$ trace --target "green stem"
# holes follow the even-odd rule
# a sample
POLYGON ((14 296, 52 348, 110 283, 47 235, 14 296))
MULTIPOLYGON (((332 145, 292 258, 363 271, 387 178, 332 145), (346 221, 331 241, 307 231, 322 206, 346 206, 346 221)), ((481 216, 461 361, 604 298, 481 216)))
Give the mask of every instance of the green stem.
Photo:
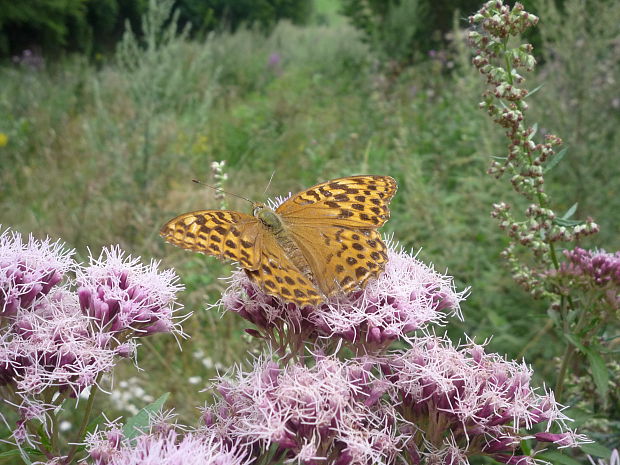
POLYGON ((567 368, 570 362, 575 351, 575 346, 569 343, 566 348, 563 356, 562 361, 556 382, 556 385, 554 389, 555 396, 557 402, 561 402, 564 386, 564 381, 566 376, 567 368))
POLYGON ((100 381, 103 374, 101 371, 97 376, 96 380, 92 386, 86 406, 84 410, 84 414, 77 435, 74 440, 71 448, 68 455, 64 462, 66 464, 70 464, 77 451, 80 442, 82 441, 88 425, 90 416, 94 402, 95 396, 98 391, 98 384, 100 381))
POLYGON ((51 448, 55 455, 59 455, 59 429, 58 416, 55 411, 51 411, 50 414, 52 423, 51 428, 52 428, 51 433, 50 442, 51 440, 51 448))
MULTIPOLYGON (((575 353, 576 348, 573 344, 569 342, 565 350, 564 354, 556 382, 556 385, 554 390, 557 402, 561 402, 564 387, 564 383, 568 367, 575 353)), ((579 319, 572 332, 574 335, 578 335, 584 325, 588 320, 588 312, 583 310, 580 313, 579 319)), ((565 334, 569 332, 568 324, 565 318, 565 334)), ((568 297, 570 307, 573 308, 572 300, 568 297)))
POLYGON ((534 335, 522 349, 520 353, 518 354, 517 359, 518 360, 522 359, 525 355, 528 349, 539 341, 544 335, 548 331, 552 328, 554 324, 553 320, 549 318, 546 322, 544 326, 534 335))

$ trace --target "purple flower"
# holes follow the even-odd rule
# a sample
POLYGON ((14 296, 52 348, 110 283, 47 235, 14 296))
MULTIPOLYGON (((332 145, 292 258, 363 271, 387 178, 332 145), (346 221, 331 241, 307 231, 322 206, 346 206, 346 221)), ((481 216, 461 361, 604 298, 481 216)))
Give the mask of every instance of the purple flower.
POLYGON ((274 331, 300 335, 306 341, 322 337, 326 338, 339 337, 358 350, 367 352, 381 350, 398 338, 408 339, 408 333, 425 327, 430 323, 444 323, 446 316, 455 315, 460 318, 460 303, 468 291, 458 292, 454 289, 452 277, 440 274, 400 248, 391 241, 387 241, 388 249, 388 260, 384 273, 376 280, 369 283, 366 288, 347 295, 335 296, 325 303, 316 307, 299 307, 291 303, 285 303, 276 297, 265 294, 247 278, 241 270, 233 274, 229 288, 225 291, 220 303, 225 309, 239 314, 257 326, 259 335, 269 338, 274 331))
POLYGON ((24 243, 20 234, 5 229, 0 236, 0 317, 7 316, 14 316, 19 308, 26 308, 39 298, 49 293, 53 286, 57 285, 66 273, 74 269, 76 265, 72 258, 74 251, 65 249, 61 241, 53 242, 48 238, 40 242, 30 235, 28 242, 24 243))
POLYGON ((170 270, 159 272, 154 262, 147 266, 139 264, 137 259, 124 258, 119 248, 104 249, 100 258, 84 269, 74 262, 59 242, 29 240, 26 245, 18 234, 5 231, 0 237, 0 298, 3 304, 0 337, 0 385, 3 389, 3 401, 17 409, 19 416, 12 438, 18 442, 30 441, 28 429, 23 427, 26 421, 37 420, 47 426, 46 412, 58 406, 49 400, 77 397, 88 388, 97 385, 102 374, 111 371, 120 357, 130 357, 135 351, 135 338, 157 331, 170 331, 183 335, 173 320, 178 309, 174 294, 182 287, 176 284, 178 277, 170 270), (67 271, 74 272, 81 287, 79 292, 74 291, 73 282, 62 279, 67 271))
MULTIPOLYGON (((417 339, 409 350, 404 353, 384 358, 383 370, 393 386, 391 393, 393 401, 399 404, 398 409, 405 419, 417 425, 425 425, 423 432, 413 438, 421 456, 427 453, 445 455, 446 451, 459 449, 462 456, 489 455, 502 462, 519 464, 534 463, 532 457, 521 457, 517 455, 519 445, 524 436, 522 429, 530 429, 537 424, 544 425, 547 430, 554 424, 563 432, 557 434, 541 433, 534 436, 540 441, 551 442, 561 446, 574 446, 587 440, 575 434, 565 428, 566 416, 561 413, 561 407, 555 402, 552 393, 539 394, 530 384, 532 372, 526 365, 506 360, 498 355, 485 353, 483 346, 472 343, 456 348, 448 339, 430 336, 417 339)), ((453 463, 467 463, 459 460, 453 463)))
POLYGON ((563 251, 568 261, 563 263, 559 273, 576 277, 582 277, 590 280, 597 286, 613 285, 617 290, 620 286, 620 252, 608 253, 603 250, 593 251, 586 250, 576 247, 575 249, 563 251))
POLYGON ((272 69, 279 69, 281 65, 282 59, 280 54, 276 52, 275 52, 271 54, 270 55, 268 59, 268 67, 272 69))
POLYGON ((132 440, 123 438, 122 432, 116 424, 112 423, 109 430, 90 434, 87 438, 87 449, 91 458, 86 462, 98 465, 175 465, 179 464, 190 465, 245 465, 249 462, 243 449, 227 446, 221 441, 211 436, 197 432, 189 432, 181 434, 170 427, 140 435, 132 440))
POLYGON ((385 389, 384 383, 375 379, 370 373, 371 364, 358 361, 343 362, 334 357, 319 357, 312 368, 294 364, 283 368, 266 359, 258 360, 253 371, 245 373, 239 370, 234 381, 222 378, 216 388, 221 398, 218 404, 205 410, 204 419, 208 427, 219 429, 219 435, 238 440, 242 443, 268 450, 271 445, 276 445, 287 460, 308 463, 334 463, 345 464, 390 463, 399 451, 400 438, 396 431, 393 413, 378 402, 385 389))
POLYGON ((90 257, 90 265, 78 273, 77 279, 79 300, 82 311, 105 332, 117 335, 128 330, 136 337, 142 336, 158 332, 171 332, 175 327, 172 317, 176 310, 175 294, 184 287, 178 284, 178 277, 173 270, 158 271, 158 262, 153 261, 148 265, 141 264, 138 258, 126 257, 118 246, 103 250, 99 258, 90 257))

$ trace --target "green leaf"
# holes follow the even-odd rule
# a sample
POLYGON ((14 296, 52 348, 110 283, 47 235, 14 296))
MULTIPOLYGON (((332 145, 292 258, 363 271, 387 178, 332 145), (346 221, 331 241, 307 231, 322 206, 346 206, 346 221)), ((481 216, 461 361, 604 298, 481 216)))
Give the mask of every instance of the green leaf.
MULTIPOLYGON (((29 456, 21 453, 20 449, 16 448, 4 452, 0 452, 0 460, 5 461, 1 459, 14 457, 18 456, 21 457, 21 462, 25 463, 28 465, 33 464, 29 456)), ((27 447, 22 450, 30 455, 38 457, 45 457, 45 455, 40 451, 36 449, 27 447)))
POLYGON ((579 448, 586 454, 606 459, 610 458, 612 451, 606 447, 600 444, 595 442, 596 443, 582 444, 579 448))
POLYGON ((593 379, 600 397, 604 402, 607 397, 609 386, 609 372, 603 359, 598 353, 591 348, 587 348, 586 354, 589 361, 593 379))
POLYGON ((39 437, 39 439, 41 443, 45 448, 48 451, 52 449, 51 439, 50 439, 45 430, 43 425, 41 424, 37 429, 37 433, 39 437))
POLYGON ((552 169, 563 159, 567 152, 568 148, 569 147, 566 147, 562 149, 552 157, 548 164, 546 165, 544 169, 544 173, 546 173, 552 169))
POLYGON ((555 218, 553 221, 554 224, 561 226, 570 227, 585 223, 583 221, 575 220, 568 220, 560 218, 555 218))
POLYGON ((541 84, 527 94, 526 97, 527 98, 533 95, 539 91, 544 85, 545 84, 541 84))
POLYGON ((153 414, 161 410, 170 393, 169 392, 164 394, 152 403, 143 408, 134 416, 128 419, 123 428, 123 436, 128 439, 133 439, 146 429, 149 425, 152 414, 153 414))
POLYGON ((534 139, 533 138, 536 134, 538 130, 538 123, 534 123, 532 127, 532 131, 529 135, 527 139, 530 140, 534 139))
POLYGON ((567 333, 563 335, 566 340, 573 345, 583 353, 585 354, 588 350, 574 335, 567 333))
POLYGON ((0 452, 0 459, 9 457, 18 456, 20 455, 20 453, 19 449, 13 449, 8 451, 2 452, 0 452))
POLYGON ((521 440, 520 445, 522 452, 523 450, 523 455, 530 455, 532 450, 531 445, 529 440, 521 440))
POLYGON ((571 427, 577 428, 587 421, 591 420, 593 417, 593 413, 589 411, 580 408, 574 407, 569 408, 563 411, 566 415, 574 421, 571 423, 571 427))
POLYGON ((561 464, 564 465, 582 465, 580 462, 562 453, 557 451, 548 451, 536 455, 536 458, 544 459, 547 460, 555 465, 561 464))
POLYGON ((85 431, 85 433, 89 433, 94 432, 98 425, 99 425, 103 423, 105 419, 106 418, 102 415, 104 414, 99 414, 94 418, 90 420, 85 431))
POLYGON ((573 345, 586 355, 590 365, 592 376, 598 392, 602 400, 605 401, 608 392, 609 384, 609 372, 603 359, 595 348, 584 346, 573 334, 564 334, 564 337, 573 345))
POLYGON ((572 205, 562 217, 561 219, 566 220, 570 219, 574 214, 576 211, 578 207, 578 203, 576 203, 572 205))

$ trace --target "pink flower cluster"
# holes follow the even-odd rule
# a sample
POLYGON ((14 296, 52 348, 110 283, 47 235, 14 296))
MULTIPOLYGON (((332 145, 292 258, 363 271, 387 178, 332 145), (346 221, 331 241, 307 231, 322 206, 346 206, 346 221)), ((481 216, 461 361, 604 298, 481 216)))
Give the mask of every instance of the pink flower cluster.
POLYGON ((279 298, 265 294, 249 280, 241 270, 232 275, 230 287, 224 292, 221 303, 225 310, 236 312, 255 325, 259 330, 251 332, 274 341, 278 339, 269 336, 275 331, 301 335, 304 340, 320 338, 338 338, 362 352, 375 352, 384 348, 397 339, 407 339, 410 332, 424 328, 431 323, 439 324, 444 322, 446 317, 454 315, 460 317, 460 303, 465 297, 468 291, 458 292, 454 289, 452 277, 440 274, 388 240, 388 261, 384 273, 363 290, 332 298, 324 304, 314 307, 298 307, 291 303, 284 303, 279 298))
POLYGON ((295 364, 282 367, 266 358, 258 360, 251 372, 238 371, 234 380, 225 377, 215 386, 220 401, 203 411, 206 428, 218 437, 244 444, 258 458, 265 450, 274 450, 276 461, 283 460, 306 464, 334 463, 339 465, 364 464, 394 464, 407 457, 408 463, 466 465, 473 456, 487 456, 504 463, 524 465, 536 464, 535 457, 522 453, 520 446, 523 440, 530 439, 563 447, 573 447, 588 440, 569 430, 564 423, 568 420, 550 393, 539 393, 531 385, 531 370, 526 366, 484 351, 483 346, 471 343, 456 348, 447 338, 424 336, 411 341, 411 347, 407 350, 373 358, 367 357, 342 361, 334 356, 315 356, 316 364, 311 367, 295 364))
POLYGON ((589 280, 594 284, 601 287, 609 285, 616 287, 617 290, 620 285, 620 252, 608 253, 603 250, 595 251, 586 250, 576 247, 575 249, 563 251, 569 262, 562 263, 559 273, 566 275, 570 275, 576 277, 581 277, 589 280))
POLYGON ((110 424, 108 431, 102 431, 89 435, 86 442, 90 458, 88 462, 97 465, 243 465, 249 464, 245 451, 240 448, 230 447, 214 437, 200 432, 188 432, 180 434, 170 426, 164 427, 160 430, 153 429, 149 432, 139 435, 133 440, 124 437, 122 430, 115 424, 110 424))
POLYGON ((74 263, 72 259, 73 251, 64 250, 60 242, 52 242, 48 239, 39 242, 31 236, 25 244, 20 234, 6 230, 0 235, 0 318, 15 315, 19 308, 25 308, 30 306, 32 302, 49 293, 52 287, 59 283, 67 272, 73 269, 74 263))
POLYGON ((176 275, 170 270, 158 272, 156 263, 145 266, 130 257, 123 259, 123 253, 117 248, 105 249, 99 259, 91 258, 89 266, 82 267, 72 259, 72 252, 65 250, 59 242, 51 244, 49 240, 38 241, 31 237, 27 243, 23 242, 20 235, 6 231, 0 237, 0 297, 2 313, 0 319, 0 384, 5 402, 17 408, 20 416, 13 435, 18 443, 28 439, 26 423, 34 418, 44 422, 45 411, 56 407, 48 403, 56 391, 75 398, 88 387, 96 385, 101 374, 111 371, 119 357, 129 357, 134 353, 135 343, 133 339, 159 330, 181 333, 172 318, 179 308, 174 295, 181 289, 176 275), (69 275, 76 275, 80 290, 76 293, 69 275))
POLYGON ((468 463, 468 457, 474 455, 488 455, 501 462, 513 464, 535 464, 533 457, 518 454, 522 439, 533 438, 541 442, 550 442, 562 447, 574 446, 587 440, 567 430, 564 423, 568 418, 562 414, 551 393, 540 394, 530 385, 532 372, 526 365, 506 360, 498 355, 486 353, 481 345, 472 343, 455 348, 449 339, 428 336, 417 339, 406 352, 387 359, 382 365, 383 371, 392 384, 391 396, 404 419, 420 427, 414 434, 409 446, 421 458, 426 457, 425 463, 468 463), (544 425, 545 432, 533 434, 528 432, 535 425, 544 425), (548 432, 552 425, 562 431, 558 433, 548 432))
POLYGON ((259 360, 252 372, 238 372, 236 381, 221 379, 216 388, 222 400, 214 406, 204 410, 205 425, 225 438, 237 440, 251 448, 266 450, 275 445, 275 461, 284 460, 307 464, 333 463, 340 465, 393 463, 403 439, 397 432, 394 412, 379 402, 387 387, 386 383, 374 378, 370 371, 373 365, 358 360, 343 362, 334 357, 319 356, 313 368, 295 364, 282 368, 267 359, 259 360))

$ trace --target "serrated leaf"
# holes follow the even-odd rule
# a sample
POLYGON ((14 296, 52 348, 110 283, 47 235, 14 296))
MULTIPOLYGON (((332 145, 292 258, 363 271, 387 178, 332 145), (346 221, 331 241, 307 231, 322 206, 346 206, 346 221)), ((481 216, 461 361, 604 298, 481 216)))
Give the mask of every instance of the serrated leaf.
POLYGON ((544 459, 549 461, 553 464, 556 465, 560 464, 565 465, 582 465, 580 462, 560 452, 556 451, 548 451, 536 455, 536 458, 544 459))
POLYGON ((574 214, 576 211, 578 207, 578 203, 574 203, 561 218, 561 219, 565 220, 569 220, 574 214))
POLYGON ((100 414, 95 417, 95 418, 91 419, 86 428, 85 433, 90 433, 94 431, 98 425, 102 423, 105 419, 106 418, 102 415, 104 414, 100 414))
POLYGON ((562 149, 552 157, 548 164, 544 168, 543 172, 546 173, 552 169, 563 159, 567 152, 568 148, 569 147, 566 147, 562 149))
POLYGON ((533 138, 536 134, 538 130, 538 123, 534 123, 532 127, 532 131, 529 135, 527 139, 530 140, 534 139, 533 138))
POLYGON ((531 96, 538 92, 544 85, 545 84, 541 84, 535 88, 526 95, 526 98, 531 96))
POLYGON ((38 437, 41 443, 48 451, 52 449, 51 439, 50 439, 45 430, 43 426, 44 425, 40 425, 37 431, 38 437))
POLYGON ((604 402, 607 397, 609 386, 609 372, 603 358, 595 351, 591 348, 587 348, 586 354, 589 361, 593 379, 600 397, 604 402))
POLYGON ((151 415, 161 410, 170 393, 168 392, 159 397, 158 399, 143 408, 135 415, 127 420, 127 421, 123 428, 123 436, 129 440, 133 439, 146 429, 149 426, 151 415))
POLYGON ((27 447, 23 449, 28 453, 28 454, 38 456, 44 456, 45 454, 39 450, 34 448, 27 447))
POLYGON ((612 451, 603 445, 595 442, 595 443, 584 444, 580 445, 580 449, 586 454, 606 459, 610 458, 612 451))

